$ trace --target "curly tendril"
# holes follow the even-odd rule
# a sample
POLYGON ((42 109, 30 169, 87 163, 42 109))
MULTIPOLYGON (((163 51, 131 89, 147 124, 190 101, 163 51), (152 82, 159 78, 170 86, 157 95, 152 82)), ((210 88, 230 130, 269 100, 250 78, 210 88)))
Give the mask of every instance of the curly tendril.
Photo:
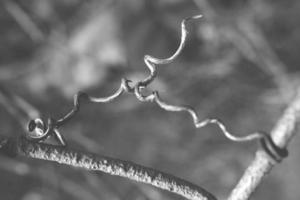
POLYGON ((31 134, 27 135, 29 139, 37 141, 43 141, 50 136, 54 136, 61 145, 67 145, 61 134, 59 133, 58 128, 74 117, 75 114, 80 110, 81 100, 84 100, 93 103, 107 103, 111 102, 122 95, 125 92, 134 94, 139 101, 146 102, 154 102, 161 108, 167 111, 174 112, 187 112, 192 117, 194 126, 197 128, 203 127, 209 124, 216 124, 226 138, 232 141, 239 142, 243 142, 255 140, 260 140, 264 149, 274 160, 279 162, 283 157, 287 156, 287 152, 285 149, 281 149, 276 146, 270 136, 263 132, 257 132, 244 136, 237 136, 229 132, 224 124, 218 119, 210 119, 200 120, 196 112, 192 107, 188 106, 173 105, 162 100, 159 96, 158 91, 153 91, 148 95, 142 94, 143 90, 155 79, 158 73, 157 70, 157 65, 164 65, 173 62, 181 53, 186 43, 186 38, 188 33, 186 29, 186 23, 191 20, 199 19, 203 15, 198 15, 184 19, 181 23, 181 39, 178 47, 174 54, 167 58, 161 59, 153 57, 149 55, 144 55, 144 61, 150 72, 149 76, 138 82, 133 86, 129 86, 131 81, 124 78, 121 81, 119 89, 111 95, 106 97, 93 97, 83 92, 78 92, 74 97, 74 101, 72 110, 64 116, 57 120, 49 118, 46 124, 42 119, 38 118, 29 122, 28 128, 30 132, 35 132, 35 135, 31 134))

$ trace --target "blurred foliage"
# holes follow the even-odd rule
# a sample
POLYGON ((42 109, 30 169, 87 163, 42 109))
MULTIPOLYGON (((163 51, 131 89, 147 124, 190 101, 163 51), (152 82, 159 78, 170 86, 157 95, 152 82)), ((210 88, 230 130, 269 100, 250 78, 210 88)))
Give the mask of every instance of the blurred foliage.
MULTIPOLYGON (((300 3, 295 0, 279 1, 259 0, 227 1, 213 0, 175 1, 165 0, 155 1, 137 0, 115 1, 48 0, 14 1, 5 0, 0 2, 0 85, 26 100, 45 116, 60 117, 71 108, 73 95, 81 89, 95 96, 107 96, 119 86, 122 77, 138 80, 146 76, 148 72, 142 58, 146 53, 161 58, 171 55, 178 45, 180 37, 180 22, 183 18, 201 13, 205 18, 189 24, 188 42, 183 53, 174 63, 159 67, 159 75, 151 87, 160 91, 162 98, 172 103, 189 104, 195 107, 201 117, 216 117, 223 120, 233 132, 242 135, 258 130, 270 131, 286 104, 293 94, 293 87, 299 83, 299 62, 298 49, 300 45, 299 12, 300 3)), ((123 95, 119 100, 109 104, 85 104, 79 115, 61 130, 71 146, 97 153, 135 162, 177 175, 206 188, 222 200, 234 186, 252 158, 257 147, 254 143, 244 144, 235 144, 228 141, 220 134, 220 130, 213 126, 195 130, 188 115, 181 113, 167 113, 153 104, 140 102, 130 95, 123 95)), ((13 159, 1 156, 0 165, 0 199, 44 200, 49 199, 164 199, 180 199, 180 197, 120 178, 98 173, 93 173, 41 161, 34 161, 21 158, 13 159)), ((300 139, 297 135, 290 146, 291 156, 277 167, 259 188, 252 199, 299 199, 300 176, 298 172, 300 161, 300 139)), ((0 95, 1 135, 18 135, 24 132, 17 124, 16 118, 8 108, 5 96, 0 95)))

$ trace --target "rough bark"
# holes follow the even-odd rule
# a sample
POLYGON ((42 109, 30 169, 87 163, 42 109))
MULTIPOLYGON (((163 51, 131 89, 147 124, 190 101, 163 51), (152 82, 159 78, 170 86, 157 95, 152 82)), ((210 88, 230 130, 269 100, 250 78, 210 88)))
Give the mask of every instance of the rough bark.
POLYGON ((0 140, 1 146, 1 151, 10 156, 23 156, 31 158, 56 162, 71 166, 83 168, 87 170, 100 171, 109 174, 123 177, 140 182, 149 184, 154 186, 177 194, 191 200, 217 200, 211 193, 200 187, 187 181, 166 173, 147 167, 142 166, 129 161, 125 161, 104 156, 74 150, 68 147, 58 146, 34 142, 32 142, 22 137, 15 139, 4 139, 0 140))

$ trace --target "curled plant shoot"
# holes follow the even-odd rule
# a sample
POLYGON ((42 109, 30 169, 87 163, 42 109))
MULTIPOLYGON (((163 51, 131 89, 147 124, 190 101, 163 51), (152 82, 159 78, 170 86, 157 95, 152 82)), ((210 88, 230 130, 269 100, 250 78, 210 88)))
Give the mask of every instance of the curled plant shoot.
POLYGON ((157 66, 171 63, 180 55, 186 43, 187 34, 186 25, 188 21, 198 19, 202 17, 202 14, 184 19, 181 23, 181 39, 178 47, 174 54, 167 58, 162 59, 153 57, 149 55, 144 55, 144 61, 150 72, 149 76, 144 79, 139 81, 134 85, 130 87, 131 80, 124 78, 121 81, 119 89, 109 96, 105 97, 93 97, 83 92, 77 93, 74 97, 74 101, 72 110, 64 116, 57 120, 49 118, 46 124, 42 119, 38 118, 30 121, 28 127, 29 132, 35 132, 33 133, 28 133, 27 138, 36 141, 43 141, 52 135, 59 143, 65 147, 66 143, 62 135, 59 133, 58 128, 63 125, 73 117, 80 110, 81 100, 83 100, 94 103, 107 103, 111 102, 122 95, 125 92, 134 94, 139 101, 146 102, 154 102, 161 108, 167 111, 174 112, 187 112, 192 117, 194 126, 197 128, 203 127, 209 124, 215 124, 221 131, 225 137, 232 141, 239 142, 243 142, 255 140, 260 140, 263 148, 270 156, 274 160, 279 162, 283 157, 287 156, 287 152, 285 149, 281 149, 276 146, 269 135, 263 132, 257 132, 244 136, 237 136, 229 132, 224 124, 218 119, 210 119, 200 120, 195 110, 189 106, 173 105, 161 99, 158 91, 153 91, 148 95, 142 94, 143 90, 154 81, 158 73, 157 70, 157 66))

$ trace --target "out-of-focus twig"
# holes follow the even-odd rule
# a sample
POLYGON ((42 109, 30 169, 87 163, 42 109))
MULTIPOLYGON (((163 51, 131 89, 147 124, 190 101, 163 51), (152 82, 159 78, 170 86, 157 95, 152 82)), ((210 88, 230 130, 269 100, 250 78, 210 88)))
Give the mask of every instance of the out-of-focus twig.
POLYGON ((216 198, 210 193, 204 189, 187 181, 166 173, 130 162, 94 154, 79 151, 64 147, 33 142, 32 142, 23 137, 17 138, 4 138, 0 139, 0 147, 1 151, 9 155, 17 156, 16 155, 32 158, 51 161, 63 164, 95 171, 99 171, 113 175, 125 177, 129 179, 144 183, 146 183, 154 186, 177 194, 191 200, 216 200, 216 198))
POLYGON ((281 61, 271 47, 263 33, 259 29, 255 22, 255 15, 249 12, 238 17, 234 20, 230 20, 228 23, 226 20, 222 20, 223 18, 207 0, 194 0, 195 3, 204 14, 206 21, 212 25, 218 32, 220 37, 231 43, 242 55, 244 57, 255 64, 265 73, 271 77, 273 81, 277 86, 281 97, 284 103, 288 103, 291 99, 294 94, 294 86, 291 82, 287 73, 285 70, 286 66, 281 61))
MULTIPOLYGON (((275 164, 265 152, 266 151, 258 150, 255 158, 247 169, 237 185, 229 196, 228 200, 247 200, 264 178, 270 171, 275 164)), ((271 136, 274 142, 278 147, 285 148, 292 137, 294 136, 295 132, 296 125, 299 120, 300 114, 300 86, 298 89, 298 93, 294 100, 290 104, 271 132, 271 136)))
POLYGON ((6 1, 3 1, 4 6, 8 13, 15 19, 17 23, 21 26, 25 33, 27 33, 31 39, 35 42, 39 42, 44 40, 45 38, 44 34, 43 33, 32 20, 28 15, 18 4, 14 3, 14 1, 10 1, 4 0, 6 1))
MULTIPOLYGON (((282 61, 278 57, 271 47, 265 36, 259 28, 254 22, 253 16, 249 16, 251 17, 246 17, 242 20, 238 21, 238 27, 243 39, 249 44, 249 47, 255 55, 256 59, 252 59, 260 68, 270 74, 273 80, 278 87, 282 97, 285 103, 289 102, 294 94, 295 89, 293 84, 292 84, 286 71, 286 67, 282 61)), ((234 38, 231 39, 234 41, 234 38)), ((238 44, 235 45, 238 46, 238 44)))
POLYGON ((6 88, 2 86, 0 86, 0 104, 6 109, 8 113, 12 115, 24 130, 27 130, 27 124, 30 119, 35 118, 40 116, 39 112, 29 103, 24 99, 16 94, 15 94, 6 88))

